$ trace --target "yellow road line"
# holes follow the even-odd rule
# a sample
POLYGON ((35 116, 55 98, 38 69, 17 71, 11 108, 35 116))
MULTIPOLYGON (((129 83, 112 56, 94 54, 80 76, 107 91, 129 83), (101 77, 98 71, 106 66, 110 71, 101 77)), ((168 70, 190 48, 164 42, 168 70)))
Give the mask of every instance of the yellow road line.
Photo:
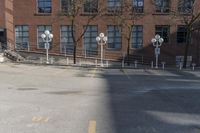
POLYGON ((32 119, 32 122, 38 123, 43 122, 45 123, 49 121, 49 118, 47 117, 38 116, 34 116, 32 119))
POLYGON ((90 122, 89 120, 88 133, 96 133, 96 121, 95 120, 91 120, 90 122))
POLYGON ((49 118, 44 119, 44 122, 48 122, 49 120, 49 118))

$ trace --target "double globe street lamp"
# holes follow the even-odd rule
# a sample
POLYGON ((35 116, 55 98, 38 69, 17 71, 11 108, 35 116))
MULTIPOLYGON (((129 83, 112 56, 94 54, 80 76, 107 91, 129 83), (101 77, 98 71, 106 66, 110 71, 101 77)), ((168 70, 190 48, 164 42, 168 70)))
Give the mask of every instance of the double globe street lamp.
POLYGON ((107 36, 104 35, 104 33, 100 33, 99 36, 96 37, 96 40, 99 45, 101 45, 101 67, 103 67, 103 45, 105 45, 106 44, 108 39, 107 36))
POLYGON ((49 44, 52 40, 53 38, 53 34, 51 34, 49 30, 45 30, 45 31, 42 35, 41 33, 41 37, 45 43, 46 55, 46 63, 49 64, 49 62, 48 51, 50 47, 49 44))
POLYGON ((160 37, 161 36, 157 34, 157 36, 156 34, 154 39, 153 37, 151 41, 152 43, 155 48, 156 64, 155 68, 158 68, 158 57, 160 53, 160 48, 159 48, 162 44, 164 41, 164 39, 160 37))

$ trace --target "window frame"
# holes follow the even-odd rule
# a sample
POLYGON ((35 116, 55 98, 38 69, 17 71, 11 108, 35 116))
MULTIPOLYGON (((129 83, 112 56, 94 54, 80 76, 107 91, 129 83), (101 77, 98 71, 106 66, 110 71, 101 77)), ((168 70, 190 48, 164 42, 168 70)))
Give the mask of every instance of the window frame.
MULTIPOLYGON (((67 35, 67 41, 65 42, 62 41, 62 37, 63 37, 62 33, 64 32, 68 33, 66 34, 69 35, 69 33, 73 32, 72 31, 72 25, 61 25, 60 28, 60 53, 62 53, 72 55, 73 53, 74 48, 74 44, 73 40, 72 35, 68 36, 67 35), (66 51, 67 49, 67 45, 66 45, 65 49, 66 48, 64 51, 63 49, 64 49, 62 45, 64 44, 62 43, 67 43, 68 44, 71 43, 71 45, 69 45, 69 48, 72 46, 72 52, 71 50, 70 52, 71 48, 69 51, 70 51, 69 53, 66 51), (67 30, 65 31, 62 30, 62 27, 67 27, 67 30), (71 37, 72 41, 73 42, 69 41, 71 37), (68 29, 70 29, 71 27, 71 30, 68 29)), ((74 34, 75 34, 75 30, 73 27, 74 32, 73 30, 74 34)))
POLYGON ((108 38, 107 45, 106 49, 108 50, 112 50, 117 51, 122 49, 122 26, 114 25, 107 25, 107 34, 108 38), (109 39, 113 38, 112 39, 112 45, 114 42, 114 47, 116 42, 120 44, 118 45, 121 47, 117 48, 116 47, 114 48, 108 47, 109 45, 109 39), (109 34, 110 36, 109 31, 109 26, 115 27, 114 28, 112 31, 114 35, 115 36, 110 37, 109 34), (120 35, 118 38, 117 35, 116 31, 117 31, 116 29, 118 29, 118 33, 120 35), (121 41, 119 42, 115 41, 118 39, 121 41))
POLYGON ((177 28, 176 39, 176 43, 179 44, 185 44, 187 41, 187 30, 186 25, 178 25, 177 28), (179 42, 178 41, 178 33, 180 33, 178 30, 180 28, 185 28, 185 32, 181 33, 184 34, 183 38, 182 36, 181 38, 185 41, 179 42))
POLYGON ((170 25, 155 25, 155 35, 158 34, 164 39, 164 42, 162 43, 170 43, 170 25), (167 28, 167 35, 168 37, 165 37, 163 35, 164 31, 163 33, 164 29, 163 28, 167 28), (162 28, 162 32, 161 34, 157 33, 158 31, 157 32, 156 28, 162 28), (167 42, 166 39, 166 38, 167 38, 167 42))
POLYGON ((95 14, 98 13, 98 8, 99 8, 99 0, 86 0, 84 1, 84 5, 83 5, 83 12, 87 14, 95 14), (89 5, 90 5, 89 7, 89 10, 87 11, 85 9, 88 9, 86 8, 86 2, 89 2, 90 4, 89 5), (91 9, 91 5, 94 5, 92 3, 96 3, 94 9, 93 8, 91 9), (95 10, 93 11, 93 10, 95 10), (91 2, 91 3, 90 2, 91 2))
POLYGON ((91 56, 97 55, 98 51, 97 53, 98 49, 98 45, 96 41, 96 37, 98 36, 98 25, 87 25, 83 26, 83 29, 86 30, 83 37, 83 43, 84 49, 87 55, 88 57, 88 55, 91 56), (86 41, 86 39, 89 39, 89 41, 86 41), (91 47, 94 45, 96 47, 91 47), (87 35, 85 34, 89 34, 89 36, 87 35), (95 28, 95 30, 92 29, 95 28), (89 46, 89 50, 88 48, 89 46), (88 29, 85 29, 86 28, 88 29))
MULTIPOLYGON (((29 26, 27 25, 15 25, 15 49, 20 50, 29 50, 29 36, 30 38, 29 31, 29 26), (20 37, 20 41, 21 39, 23 44, 24 43, 27 43, 27 47, 25 48, 21 47, 23 48, 20 47, 19 49, 17 46, 18 41, 17 40, 17 36, 16 31, 17 33, 16 28, 19 27, 23 29, 25 28, 23 27, 27 27, 27 31, 22 31, 24 30, 20 31, 20 33, 23 35, 18 37, 20 37), (23 42, 23 40, 25 37, 28 41, 27 42, 23 42), (26 32, 27 34, 27 36, 24 36, 23 33, 26 32)), ((21 42, 21 41, 19 42, 20 44, 21 42)), ((17 32, 19 33, 19 31, 17 32)))
MULTIPOLYGON (((39 37, 41 38, 41 36, 39 36, 39 27, 40 26, 49 27, 47 26, 51 27, 51 30, 49 30, 51 34, 52 32, 52 25, 41 25, 37 25, 37 49, 45 49, 45 45, 44 43, 44 48, 40 48, 39 45, 39 37)), ((53 42, 53 38, 52 40, 49 44, 50 46, 49 50, 50 49, 54 46, 52 46, 53 42)), ((40 33, 44 33, 45 30, 47 30, 45 27, 43 32, 40 33)))
POLYGON ((166 14, 170 13, 171 5, 171 0, 160 0, 158 1, 160 1, 161 5, 157 5, 157 1, 159 0, 157 0, 155 0, 155 12, 158 13, 166 13, 166 14), (169 6, 164 6, 164 3, 167 1, 168 1, 167 4, 169 6), (159 9, 158 10, 158 8, 159 8, 159 9), (163 11, 164 10, 166 11, 163 11))
POLYGON ((131 44, 130 48, 133 49, 139 49, 143 48, 144 44, 144 29, 143 25, 132 25, 131 34, 131 39, 130 46, 131 44), (136 45, 141 47, 134 47, 134 39, 136 38, 137 42, 137 44, 139 44, 138 41, 139 38, 143 40, 142 41, 141 45, 136 45), (136 34, 136 36, 135 38, 134 35, 134 27, 136 27, 137 31, 136 29, 137 32, 135 32, 136 34), (137 34, 140 33, 142 33, 142 36, 141 37, 137 34), (138 30, 139 26, 142 30, 140 31, 138 30))
POLYGON ((64 12, 68 12, 73 9, 71 7, 72 5, 72 0, 69 0, 69 4, 70 2, 69 6, 64 6, 68 9, 67 10, 63 10, 62 1, 64 0, 60 0, 60 12, 64 13, 62 12, 66 13, 64 12))
POLYGON ((186 6, 185 8, 186 4, 185 2, 189 2, 187 1, 192 2, 191 0, 178 0, 177 9, 177 11, 181 14, 191 14, 193 9, 193 4, 195 3, 191 3, 190 7, 191 5, 191 8, 189 12, 186 11, 186 6), (182 2, 180 1, 185 1, 181 4, 183 5, 178 5, 182 2))
MULTIPOLYGON (((51 4, 50 11, 51 12, 47 12, 43 11, 45 12, 40 12, 39 9, 39 4, 40 0, 37 0, 37 4, 36 2, 37 8, 36 7, 37 12, 36 10, 37 14, 51 14, 52 12, 52 0, 47 0, 50 1, 50 6, 51 4)), ((41 0, 44 1, 46 0, 41 0)))
POLYGON ((107 0, 107 11, 109 14, 116 13, 122 13, 122 7, 123 9, 122 5, 123 7, 123 2, 122 4, 123 0, 119 0, 119 4, 121 5, 117 6, 116 5, 118 2, 118 0, 107 0), (109 6, 111 2, 113 3, 110 5, 114 5, 113 6, 109 6))
POLYGON ((135 13, 144 13, 144 0, 138 0, 132 0, 132 12, 135 13), (143 2, 143 6, 141 6, 142 8, 140 10, 139 2, 143 2), (135 3, 137 1, 137 5, 136 7, 135 3))

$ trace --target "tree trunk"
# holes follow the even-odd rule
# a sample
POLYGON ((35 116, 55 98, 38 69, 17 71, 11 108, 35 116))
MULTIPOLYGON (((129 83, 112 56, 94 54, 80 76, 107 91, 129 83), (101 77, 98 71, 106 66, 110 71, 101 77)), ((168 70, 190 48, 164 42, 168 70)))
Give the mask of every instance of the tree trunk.
POLYGON ((195 62, 192 63, 196 63, 197 66, 199 66, 199 55, 200 45, 198 44, 196 44, 196 54, 195 58, 196 56, 195 62))
POLYGON ((73 63, 76 64, 76 44, 74 44, 73 56, 74 58, 73 59, 73 63))
MULTIPOLYGON (((76 64, 76 50, 77 44, 74 33, 74 23, 75 19, 73 19, 71 20, 72 32, 71 33, 74 45, 73 54, 73 63, 76 64)), ((74 16, 73 18, 75 18, 74 16)))
POLYGON ((183 68, 186 68, 187 66, 187 58, 189 49, 190 41, 191 37, 190 39, 191 35, 189 28, 187 31, 186 42, 185 51, 184 55, 184 59, 183 68))
POLYGON ((130 66, 130 39, 128 39, 128 43, 127 52, 127 65, 130 66))

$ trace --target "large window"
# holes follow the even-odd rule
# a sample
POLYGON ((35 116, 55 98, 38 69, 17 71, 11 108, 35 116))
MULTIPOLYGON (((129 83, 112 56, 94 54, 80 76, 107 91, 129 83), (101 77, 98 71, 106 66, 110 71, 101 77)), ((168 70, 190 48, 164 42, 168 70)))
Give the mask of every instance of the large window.
POLYGON ((108 12, 112 13, 113 12, 121 12, 122 10, 122 0, 107 0, 108 12))
POLYGON ((29 42, 29 27, 24 25, 19 25, 21 26, 16 26, 15 29, 15 33, 16 45, 16 49, 19 49, 28 50, 29 42))
POLYGON ((88 26, 84 26, 84 29, 86 29, 86 32, 84 34, 84 46, 87 56, 88 56, 92 55, 91 56, 97 53, 97 44, 96 39, 98 32, 98 27, 94 25, 90 25, 88 26))
POLYGON ((72 8, 73 4, 73 0, 61 0, 61 4, 60 2, 61 6, 61 11, 67 13, 72 11, 70 10, 74 9, 72 8))
POLYGON ((170 0, 155 0, 156 10, 156 12, 163 13, 169 13, 170 9, 170 0))
POLYGON ((52 11, 52 4, 51 0, 38 0, 38 4, 37 2, 38 6, 37 4, 38 8, 38 13, 51 13, 52 11))
POLYGON ((112 49, 117 49, 115 50, 120 49, 121 49, 122 40, 121 31, 122 30, 120 26, 109 25, 108 28, 108 41, 107 48, 112 49))
POLYGON ((143 26, 139 25, 136 25, 132 27, 131 43, 131 48, 142 48, 143 44, 143 26))
POLYGON ((84 12, 89 13, 97 13, 98 11, 98 0, 85 0, 84 7, 84 12))
POLYGON ((133 0, 133 12, 138 13, 143 13, 144 7, 144 0, 133 0))
POLYGON ((61 45, 61 52, 67 54, 72 54, 74 49, 74 44, 72 36, 72 26, 70 25, 66 25, 68 26, 61 26, 61 39, 60 37, 61 45))
POLYGON ((162 26, 164 25, 160 25, 155 27, 156 29, 155 34, 159 34, 164 40, 165 43, 169 42, 170 26, 166 25, 162 26))
POLYGON ((178 3, 178 11, 181 13, 187 13, 185 14, 190 13, 192 12, 192 10, 194 2, 194 0, 179 0, 178 3))
POLYGON ((187 31, 186 27, 184 26, 178 26, 177 31, 177 43, 186 43, 187 31))
MULTIPOLYGON (((41 39, 41 34, 43 34, 45 30, 50 30, 48 31, 52 32, 52 30, 51 26, 47 25, 49 26, 45 25, 40 25, 42 26, 38 26, 38 35, 37 33, 38 37, 38 48, 42 48, 40 49, 45 48, 45 44, 42 38, 41 39)), ((50 49, 52 46, 52 42, 50 42, 50 49)))

